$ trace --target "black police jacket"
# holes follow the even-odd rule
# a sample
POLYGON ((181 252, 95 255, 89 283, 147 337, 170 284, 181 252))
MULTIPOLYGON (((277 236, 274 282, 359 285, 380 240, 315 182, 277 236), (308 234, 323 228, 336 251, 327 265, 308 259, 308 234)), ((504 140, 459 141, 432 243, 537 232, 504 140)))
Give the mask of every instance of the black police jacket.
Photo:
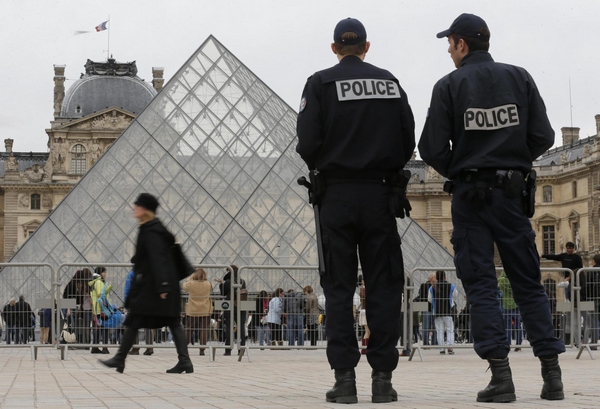
POLYGON ((338 65, 316 73, 308 79, 303 92, 297 123, 298 143, 296 149, 310 169, 329 170, 400 170, 411 157, 415 148, 414 119, 406 94, 395 77, 389 72, 364 62, 357 56, 345 56, 338 65))
POLYGON ((464 57, 459 68, 439 80, 434 87, 427 118, 419 143, 419 152, 424 161, 445 177, 454 178, 463 170, 484 168, 497 169, 516 169, 527 173, 531 169, 533 161, 554 144, 554 133, 548 119, 544 103, 532 78, 525 69, 507 64, 496 63, 487 51, 474 51, 464 57))

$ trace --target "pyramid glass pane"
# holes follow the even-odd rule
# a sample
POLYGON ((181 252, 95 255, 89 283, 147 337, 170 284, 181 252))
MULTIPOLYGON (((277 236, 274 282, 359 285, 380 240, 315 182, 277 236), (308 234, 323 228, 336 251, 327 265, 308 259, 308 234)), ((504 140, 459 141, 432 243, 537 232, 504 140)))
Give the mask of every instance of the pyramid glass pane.
MULTIPOLYGON (((134 253, 138 226, 132 216, 131 205, 138 193, 147 192, 157 195, 161 204, 157 215, 173 232, 192 261, 199 264, 278 265, 316 265, 318 260, 312 207, 308 204, 306 190, 296 184, 296 179, 307 171, 305 165, 296 152, 296 113, 249 69, 213 37, 209 37, 55 209, 12 258, 13 262, 49 262, 55 269, 59 263, 76 262, 91 263, 128 262, 134 253)), ((408 218, 397 222, 402 237, 406 271, 418 266, 452 266, 452 257, 416 223, 408 218)), ((49 271, 34 267, 7 267, 0 274, 0 296, 5 300, 22 291, 30 295, 47 296, 51 288, 49 271)), ((317 288, 318 278, 316 272, 253 270, 246 271, 250 291, 309 284, 317 288)), ((119 276, 112 282, 121 290, 124 277, 119 276)), ((60 273, 66 281, 72 273, 64 271, 60 273)))

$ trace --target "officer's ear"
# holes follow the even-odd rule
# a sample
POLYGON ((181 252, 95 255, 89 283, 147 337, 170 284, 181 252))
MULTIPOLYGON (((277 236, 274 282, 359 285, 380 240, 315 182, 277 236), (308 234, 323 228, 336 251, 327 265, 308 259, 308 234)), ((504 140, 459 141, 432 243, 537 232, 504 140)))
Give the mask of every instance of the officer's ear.
POLYGON ((337 55, 338 54, 336 49, 335 47, 335 43, 331 43, 331 49, 333 53, 337 55))
POLYGON ((365 45, 364 54, 365 54, 369 51, 370 47, 370 43, 368 40, 365 45))
POLYGON ((466 41, 462 38, 461 37, 458 43, 458 50, 462 52, 465 55, 469 53, 469 49, 466 41))

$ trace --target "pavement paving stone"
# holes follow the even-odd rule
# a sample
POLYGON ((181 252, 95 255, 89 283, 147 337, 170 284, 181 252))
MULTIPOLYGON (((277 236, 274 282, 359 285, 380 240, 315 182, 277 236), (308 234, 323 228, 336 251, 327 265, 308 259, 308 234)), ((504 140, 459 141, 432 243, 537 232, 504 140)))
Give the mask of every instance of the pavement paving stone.
MULTIPOLYGON (((84 350, 69 351, 69 359, 61 362, 59 350, 39 349, 37 362, 32 361, 29 349, 0 349, 0 408, 58 408, 163 409, 178 408, 243 409, 341 408, 338 404, 325 402, 324 395, 333 383, 333 373, 329 368, 324 350, 250 351, 251 362, 246 357, 241 361, 217 354, 214 363, 206 356, 192 355, 195 372, 191 374, 166 374, 165 370, 176 363, 175 349, 156 349, 153 356, 128 356, 124 375, 106 368, 97 361, 98 357, 84 350)), ((370 378, 371 368, 363 357, 357 368, 358 404, 352 408, 497 408, 499 404, 475 403, 476 392, 486 386, 491 376, 486 364, 471 349, 456 349, 456 355, 440 355, 437 350, 423 350, 424 362, 416 354, 412 362, 402 356, 393 377, 393 383, 400 396, 398 402, 375 405, 371 403, 370 378)), ((571 348, 560 357, 566 400, 551 402, 539 399, 541 380, 539 363, 529 349, 509 355, 517 397, 511 408, 600 408, 600 355, 593 351, 594 361, 586 352, 579 360, 575 359, 577 351, 571 348)))

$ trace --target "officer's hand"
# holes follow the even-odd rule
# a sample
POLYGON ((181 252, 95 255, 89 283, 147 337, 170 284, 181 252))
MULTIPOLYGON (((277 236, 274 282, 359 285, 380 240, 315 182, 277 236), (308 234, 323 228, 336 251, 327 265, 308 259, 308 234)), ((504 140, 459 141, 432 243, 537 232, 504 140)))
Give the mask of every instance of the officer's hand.
POLYGON ((410 217, 410 212, 412 209, 412 208, 408 199, 405 195, 402 199, 402 213, 400 217, 401 218, 403 219, 404 218, 404 214, 408 217, 410 217))
POLYGON ((403 189, 394 189, 392 193, 390 200, 391 211, 394 216, 395 217, 403 219, 406 216, 410 217, 410 212, 412 208, 408 199, 406 196, 406 191, 403 189))

